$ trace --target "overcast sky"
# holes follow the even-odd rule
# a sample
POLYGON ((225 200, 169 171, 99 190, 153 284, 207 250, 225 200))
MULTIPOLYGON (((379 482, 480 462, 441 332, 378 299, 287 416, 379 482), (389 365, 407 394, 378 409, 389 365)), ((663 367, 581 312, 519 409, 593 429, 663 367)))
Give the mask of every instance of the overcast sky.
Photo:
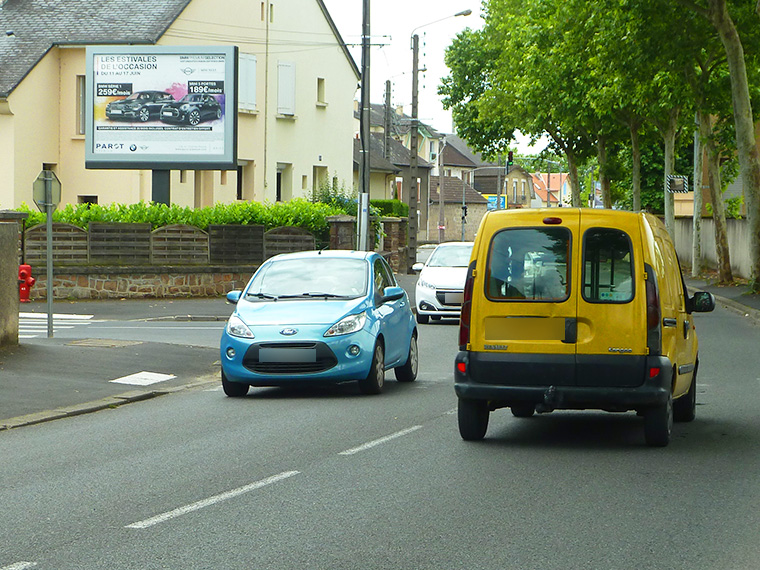
MULTIPOLYGON (((370 75, 371 101, 375 103, 383 103, 386 79, 392 81, 392 101, 394 106, 403 105, 406 113, 411 115, 411 79, 412 61, 411 38, 414 29, 421 26, 416 32, 420 37, 419 67, 428 69, 419 76, 419 115, 421 120, 444 132, 452 132, 450 112, 443 110, 437 90, 443 76, 449 74, 444 62, 444 51, 458 32, 466 28, 480 28, 482 24, 480 16, 480 0, 370 0, 371 10, 370 28, 373 46, 370 54, 371 71, 370 75), (472 15, 445 19, 430 25, 425 25, 467 9, 472 9, 472 15)), ((351 48, 357 66, 361 67, 362 0, 323 0, 347 44, 359 44, 351 48)))

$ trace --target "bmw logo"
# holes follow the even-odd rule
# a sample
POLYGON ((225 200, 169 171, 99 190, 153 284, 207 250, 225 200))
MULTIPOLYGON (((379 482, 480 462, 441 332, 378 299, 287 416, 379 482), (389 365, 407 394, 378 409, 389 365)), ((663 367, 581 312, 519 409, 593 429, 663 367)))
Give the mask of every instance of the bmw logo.
POLYGON ((287 336, 291 336, 297 334, 298 330, 293 328, 285 328, 280 331, 280 334, 287 336))
POLYGON ((129 146, 130 150, 131 151, 133 152, 137 150, 137 145, 133 144, 129 146))

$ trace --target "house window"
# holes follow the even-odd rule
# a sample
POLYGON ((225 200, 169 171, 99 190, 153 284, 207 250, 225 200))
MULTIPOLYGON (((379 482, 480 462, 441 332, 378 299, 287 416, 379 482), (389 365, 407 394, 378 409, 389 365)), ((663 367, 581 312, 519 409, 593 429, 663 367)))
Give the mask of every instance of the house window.
POLYGON ((77 198, 77 204, 86 204, 90 205, 94 204, 98 204, 98 195, 79 195, 77 198))
POLYGON ((85 135, 86 107, 86 94, 85 75, 78 75, 76 78, 76 133, 79 135, 85 135))
POLYGON ((521 198, 524 203, 526 199, 526 183, 524 179, 522 182, 521 180, 521 198))
POLYGON ((243 165, 238 165, 237 168, 236 194, 236 200, 243 200, 243 165))
POLYGON ((245 110, 255 110, 256 106, 256 78, 257 60, 255 55, 241 53, 239 56, 239 86, 238 90, 239 100, 239 108, 245 110))
POLYGON ((296 91, 295 76, 295 62, 278 61, 278 114, 285 115, 295 115, 295 95, 296 91))
POLYGON ((516 204, 518 198, 517 197, 517 181, 515 180, 513 180, 513 200, 516 204))
POLYGON ((325 89, 325 78, 317 78, 317 103, 325 105, 326 104, 325 89))
POLYGON ((266 2, 261 2, 261 20, 262 22, 265 21, 266 15, 266 2))

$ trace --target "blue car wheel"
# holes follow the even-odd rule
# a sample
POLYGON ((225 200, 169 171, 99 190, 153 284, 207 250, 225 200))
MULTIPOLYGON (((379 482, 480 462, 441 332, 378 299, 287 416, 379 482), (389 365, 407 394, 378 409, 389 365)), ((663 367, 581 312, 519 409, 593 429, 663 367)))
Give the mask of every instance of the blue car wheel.
POLYGON ((229 397, 243 397, 248 393, 250 386, 247 384, 236 382, 229 381, 226 376, 223 369, 221 373, 221 378, 223 390, 225 394, 229 397))
POLYGON ((366 378, 359 380, 359 387, 361 392, 365 394, 378 394, 382 392, 384 381, 384 354, 383 345, 378 341, 375 346, 372 361, 369 372, 366 378))

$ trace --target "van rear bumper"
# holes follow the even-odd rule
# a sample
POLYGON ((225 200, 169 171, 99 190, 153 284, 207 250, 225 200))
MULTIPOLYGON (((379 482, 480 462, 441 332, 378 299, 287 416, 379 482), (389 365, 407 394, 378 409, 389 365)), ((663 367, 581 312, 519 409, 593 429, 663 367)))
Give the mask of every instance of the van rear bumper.
POLYGON ((583 386, 551 383, 552 376, 545 376, 540 384, 524 383, 507 384, 506 380, 509 376, 509 363, 504 363, 499 383, 489 383, 487 378, 473 378, 470 374, 471 358, 477 360, 477 353, 461 351, 457 354, 455 368, 455 392, 459 398, 473 400, 486 400, 492 409, 522 404, 534 404, 539 411, 549 411, 557 409, 605 409, 621 411, 651 407, 665 404, 672 387, 672 365, 669 359, 663 356, 643 356, 646 366, 642 373, 641 383, 636 386, 583 386), (650 377, 651 369, 660 369, 657 373, 650 377), (459 370, 460 363, 464 364, 465 372, 459 370))

